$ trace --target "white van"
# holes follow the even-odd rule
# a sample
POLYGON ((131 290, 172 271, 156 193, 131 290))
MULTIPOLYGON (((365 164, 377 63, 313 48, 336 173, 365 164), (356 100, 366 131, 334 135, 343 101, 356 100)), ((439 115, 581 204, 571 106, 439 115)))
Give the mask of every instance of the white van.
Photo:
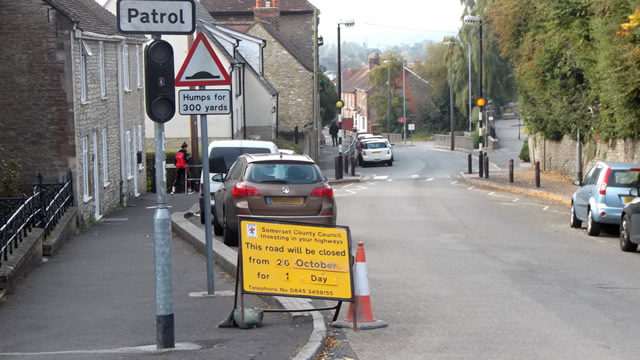
MULTIPOLYGON (((274 143, 269 141, 247 140, 223 140, 211 142, 208 149, 209 169, 209 178, 211 198, 210 210, 213 216, 214 204, 214 194, 221 184, 219 181, 213 181, 214 176, 227 173, 232 163, 242 154, 247 153, 251 154, 258 153, 278 153, 279 151, 277 147, 274 143)), ((200 181, 200 194, 199 199, 201 224, 204 224, 204 213, 203 174, 201 174, 200 181)))

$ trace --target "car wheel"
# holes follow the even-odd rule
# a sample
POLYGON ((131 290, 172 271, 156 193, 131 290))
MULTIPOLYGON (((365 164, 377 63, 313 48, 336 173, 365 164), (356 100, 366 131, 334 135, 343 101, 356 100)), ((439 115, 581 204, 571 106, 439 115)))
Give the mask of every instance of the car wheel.
POLYGON ((628 219, 627 215, 624 215, 621 222, 620 229, 620 247, 622 251, 627 252, 635 252, 639 246, 630 241, 630 235, 628 219))
POLYGON ((393 162, 393 160, 390 160, 386 163, 390 166, 392 166, 393 162))
POLYGON ((216 212, 214 209, 213 216, 213 233, 218 236, 223 235, 224 229, 219 223, 217 217, 216 212))
POLYGON ((224 214, 223 234, 223 243, 228 246, 237 246, 238 244, 238 238, 236 233, 230 229, 226 220, 226 216, 224 214))
POLYGON ((571 206, 570 215, 570 226, 573 228, 580 228, 582 224, 582 220, 581 222, 576 216, 575 211, 575 206, 572 202, 571 206))
POLYGON ((588 235, 593 236, 599 236, 601 229, 601 224, 598 223, 594 221, 591 209, 588 210, 587 219, 587 231, 588 235))

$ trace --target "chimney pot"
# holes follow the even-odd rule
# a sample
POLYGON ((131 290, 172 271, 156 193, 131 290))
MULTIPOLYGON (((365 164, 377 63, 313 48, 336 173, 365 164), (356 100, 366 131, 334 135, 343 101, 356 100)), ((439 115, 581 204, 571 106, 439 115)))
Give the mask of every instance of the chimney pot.
POLYGON ((260 8, 261 6, 261 0, 256 0, 256 4, 255 6, 256 8, 260 8))
POLYGON ((273 4, 273 7, 278 7, 278 0, 272 0, 273 4))

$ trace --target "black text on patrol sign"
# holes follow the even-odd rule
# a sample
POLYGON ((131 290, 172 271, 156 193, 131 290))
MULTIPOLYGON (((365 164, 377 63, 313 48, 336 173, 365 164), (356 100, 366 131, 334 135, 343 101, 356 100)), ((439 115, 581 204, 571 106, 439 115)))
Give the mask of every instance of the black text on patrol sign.
POLYGON ((173 47, 166 41, 162 40, 154 40, 145 50, 145 86, 146 108, 147 113, 150 119, 156 122, 164 123, 172 119, 175 113, 175 95, 174 72, 173 47))

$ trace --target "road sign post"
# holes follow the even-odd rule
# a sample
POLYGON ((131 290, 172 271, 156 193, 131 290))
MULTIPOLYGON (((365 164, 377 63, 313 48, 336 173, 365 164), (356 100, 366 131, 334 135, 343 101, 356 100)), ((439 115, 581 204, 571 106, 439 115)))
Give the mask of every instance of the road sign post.
MULTIPOLYGON (((231 78, 203 33, 198 33, 175 79, 175 86, 199 86, 199 90, 180 90, 179 95, 179 112, 183 115, 200 115, 202 158, 203 204, 211 204, 208 139, 207 115, 214 115, 229 114, 231 110, 231 100, 230 89, 206 89, 205 87, 211 85, 231 85, 231 78)), ((207 287, 209 296, 215 294, 213 266, 213 257, 211 227, 211 213, 209 206, 205 206, 204 214, 205 228, 205 241, 207 265, 207 287)))

